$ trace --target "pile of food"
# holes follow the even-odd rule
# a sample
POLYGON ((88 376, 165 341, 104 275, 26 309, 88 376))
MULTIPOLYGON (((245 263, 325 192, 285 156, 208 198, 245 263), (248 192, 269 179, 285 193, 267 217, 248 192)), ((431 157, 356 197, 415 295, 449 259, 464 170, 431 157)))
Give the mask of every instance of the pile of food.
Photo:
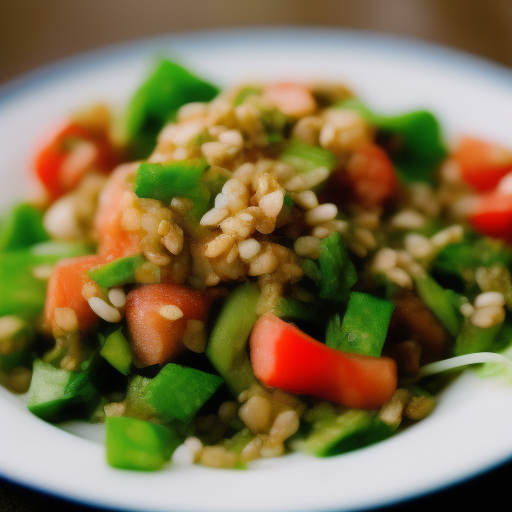
POLYGON ((486 361, 488 373, 497 370, 512 337, 511 307, 512 223, 512 152, 498 145, 470 137, 461 138, 451 153, 446 149, 436 117, 425 110, 392 116, 372 112, 343 85, 282 83, 244 85, 223 91, 174 63, 164 60, 134 95, 121 119, 113 120, 108 109, 100 105, 75 114, 48 133, 38 149, 34 166, 45 195, 36 203, 19 203, 5 216, 0 229, 0 382, 17 393, 28 393, 28 410, 50 423, 75 418, 105 423, 107 461, 119 469, 157 470, 169 462, 241 469, 250 461, 298 450, 321 456, 338 454, 374 443, 427 416, 435 406, 434 393, 451 378, 444 370, 486 361))

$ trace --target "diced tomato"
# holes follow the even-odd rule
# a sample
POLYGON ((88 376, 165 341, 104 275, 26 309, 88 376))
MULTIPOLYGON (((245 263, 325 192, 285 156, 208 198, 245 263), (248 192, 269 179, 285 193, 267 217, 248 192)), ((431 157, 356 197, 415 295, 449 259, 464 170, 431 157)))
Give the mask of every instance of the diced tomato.
POLYGON ((396 390, 397 382, 397 369, 395 361, 386 357, 373 357, 341 352, 330 348, 307 335, 294 326, 283 321, 272 313, 266 313, 257 320, 250 337, 250 355, 252 367, 255 375, 263 384, 289 392, 310 395, 350 407, 362 409, 378 409, 388 401, 396 390))
POLYGON ((365 208, 370 209, 383 206, 395 195, 398 189, 398 180, 393 164, 387 154, 377 145, 369 143, 358 147, 350 157, 345 168, 339 168, 333 172, 326 187, 325 198, 330 201, 342 206, 347 200, 356 202, 365 208))
POLYGON ((91 132, 72 120, 65 119, 46 132, 45 136, 41 140, 38 145, 34 162, 34 166, 36 174, 45 188, 52 201, 76 187, 83 175, 91 169, 107 174, 119 162, 116 153, 107 139, 106 134, 100 135, 91 132))
POLYGON ((471 137, 463 137, 459 142, 453 156, 460 168, 463 179, 477 190, 484 192, 494 189, 502 177, 512 171, 512 151, 508 148, 479 139, 471 137))
POLYGON ((267 99, 283 113, 288 116, 293 117, 301 117, 313 114, 317 108, 317 103, 311 92, 306 86, 294 83, 275 83, 267 86, 263 91, 262 96, 267 99))
POLYGON ((491 192, 477 197, 475 201, 475 206, 469 216, 469 221, 474 229, 485 235, 503 239, 512 244, 512 195, 509 195, 497 192, 491 192))
POLYGON ((80 331, 85 331, 94 326, 98 318, 89 305, 87 301, 82 294, 82 288, 86 283, 91 281, 86 273, 92 268, 103 264, 106 260, 102 257, 97 255, 89 255, 65 259, 58 263, 54 269, 48 284, 47 293, 45 304, 45 318, 52 324, 55 314, 55 309, 64 307, 71 308, 77 316, 80 331))
POLYGON ((125 230, 122 223, 123 214, 131 206, 133 197, 133 188, 129 180, 134 174, 137 167, 128 163, 117 168, 111 176, 107 184, 100 195, 95 220, 95 227, 98 240, 98 254, 120 257, 132 255, 138 253, 140 238, 136 233, 125 230))
POLYGON ((161 365, 176 359, 185 349, 182 339, 187 326, 187 322, 191 319, 205 321, 212 301, 210 295, 193 290, 185 286, 174 284, 152 284, 140 286, 128 293, 126 307, 126 318, 133 351, 142 367, 157 364, 161 365), (181 318, 170 320, 161 315, 158 310, 167 305, 177 306, 183 314, 181 318))

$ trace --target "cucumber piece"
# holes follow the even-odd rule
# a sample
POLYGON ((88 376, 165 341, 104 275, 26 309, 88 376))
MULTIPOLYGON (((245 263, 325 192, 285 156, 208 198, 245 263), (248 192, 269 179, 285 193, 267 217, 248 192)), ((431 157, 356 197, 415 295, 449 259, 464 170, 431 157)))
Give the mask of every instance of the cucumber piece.
POLYGON ((221 377, 203 372, 192 368, 170 363, 163 367, 156 377, 151 380, 146 388, 146 400, 156 411, 158 417, 166 422, 177 419, 186 423, 193 419, 198 410, 205 404, 223 382, 221 377))
POLYGON ((85 405, 92 401, 99 394, 90 380, 92 360, 87 360, 82 366, 82 371, 70 371, 55 367, 37 358, 34 362, 32 379, 27 406, 33 414, 49 422, 56 422, 74 416, 72 411, 79 412, 81 407, 85 410, 85 405))
POLYGON ((110 334, 106 339, 100 351, 100 355, 115 368, 124 375, 128 375, 130 371, 132 362, 132 354, 129 343, 122 332, 122 327, 116 331, 110 334))
POLYGON ((147 260, 143 255, 139 254, 136 255, 120 258, 88 272, 87 275, 97 283, 100 287, 107 288, 113 287, 136 282, 135 275, 136 270, 144 264, 147 260))
POLYGON ((342 351, 378 357, 382 351, 394 306, 391 302, 365 293, 352 292, 341 326, 340 318, 337 314, 330 320, 327 327, 326 342, 327 346, 342 351))
POLYGON ((251 283, 247 282, 232 291, 225 301, 210 336, 207 346, 206 354, 211 363, 222 377, 236 398, 238 398, 239 394, 253 385, 257 384, 247 352, 247 342, 251 331, 258 317, 256 309, 260 295, 257 286, 251 283))
POLYGON ((170 459, 174 451, 181 443, 181 439, 174 431, 167 427, 143 420, 125 417, 110 417, 105 420, 106 432, 106 458, 109 465, 119 469, 146 471, 155 471, 161 469, 170 459))
POLYGON ((381 441, 391 436, 395 428, 381 421, 375 412, 352 409, 338 416, 332 411, 323 418, 316 420, 312 425, 311 431, 305 439, 297 442, 297 448, 312 455, 324 457, 349 452, 381 441))
POLYGON ((460 331, 461 327, 461 315, 455 309, 450 296, 444 288, 440 285, 428 274, 424 274, 414 277, 414 281, 418 295, 432 312, 437 317, 452 336, 456 337, 460 331))

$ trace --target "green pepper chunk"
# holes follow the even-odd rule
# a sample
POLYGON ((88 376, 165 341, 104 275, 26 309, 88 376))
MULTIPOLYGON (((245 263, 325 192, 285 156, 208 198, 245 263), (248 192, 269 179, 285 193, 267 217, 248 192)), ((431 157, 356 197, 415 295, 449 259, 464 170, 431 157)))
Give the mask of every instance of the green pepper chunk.
POLYGON ((418 295, 432 312, 437 317, 452 336, 456 337, 460 331, 461 325, 461 317, 456 310, 453 304, 450 294, 428 274, 423 274, 418 276, 414 277, 414 281, 418 295))
POLYGON ((129 343, 122 332, 122 328, 121 328, 107 336, 103 345, 100 351, 100 355, 122 374, 128 375, 130 371, 132 362, 132 355, 129 343))
POLYGON ((393 145, 398 146, 392 153, 391 157, 401 177, 406 181, 419 181, 432 182, 434 178, 434 172, 438 166, 447 155, 447 151, 442 141, 440 125, 433 114, 427 111, 416 111, 394 116, 379 115, 371 110, 357 99, 351 98, 339 103, 338 107, 354 110, 360 114, 372 125, 385 135, 393 137, 393 145))
POLYGON ((240 393, 257 383, 247 352, 247 342, 251 331, 258 317, 256 309, 260 295, 258 289, 254 284, 247 282, 232 291, 225 301, 210 336, 207 346, 206 354, 211 363, 223 378, 236 398, 240 393))
POLYGON ((135 275, 136 270, 140 267, 147 261, 145 257, 138 253, 137 255, 120 258, 95 269, 87 272, 87 275, 101 287, 106 288, 113 287, 136 282, 135 275))
POLYGON ((34 360, 32 383, 29 390, 28 409, 35 415, 47 421, 53 422, 77 416, 76 411, 84 408, 99 394, 90 380, 93 363, 92 359, 85 361, 79 371, 71 371, 56 367, 39 359, 34 360))
POLYGON ((21 249, 0 254, 0 296, 0 316, 13 315, 27 319, 31 319, 40 314, 43 310, 46 294, 47 281, 36 277, 34 270, 41 266, 53 265, 64 258, 89 254, 93 248, 83 243, 49 242, 42 242, 29 248, 21 249))
POLYGON ((49 237, 43 225, 43 215, 41 211, 28 203, 19 203, 11 209, 3 223, 0 232, 0 253, 10 251, 26 248, 38 243, 47 241, 49 237))
POLYGON ((178 161, 167 164, 153 163, 142 163, 138 168, 135 180, 134 192, 138 197, 156 199, 168 205, 175 196, 185 197, 194 201, 194 205, 190 212, 198 219, 206 212, 211 194, 208 188, 200 179, 209 166, 205 159, 193 159, 184 161, 178 161))
POLYGON ((339 315, 335 315, 329 322, 327 327, 326 342, 327 346, 342 351, 377 357, 381 355, 394 305, 389 301, 365 293, 352 292, 341 326, 339 315))
POLYGON ((156 377, 149 382, 146 389, 146 400, 156 411, 158 417, 164 421, 169 421, 177 419, 186 423, 193 419, 198 410, 205 404, 223 382, 221 377, 203 372, 193 368, 170 363, 163 367, 156 377))
POLYGON ((134 159, 142 159, 148 156, 155 147, 157 136, 164 124, 173 118, 180 107, 191 102, 206 102, 212 100, 220 90, 215 86, 194 75, 184 68, 167 60, 163 60, 152 74, 133 96, 126 110, 122 128, 123 138, 131 148, 134 159))
POLYGON ((181 443, 181 437, 168 427, 139 419, 124 417, 110 417, 105 420, 106 432, 106 456, 108 464, 119 469, 145 471, 155 471, 161 469, 170 459, 174 451, 181 443))
POLYGON ((320 272, 321 276, 320 289, 320 298, 325 299, 344 302, 348 301, 350 293, 350 289, 357 281, 357 273, 353 264, 348 255, 348 251, 342 238, 338 233, 334 233, 321 241, 322 249, 319 259, 320 272))
POLYGON ((308 172, 319 167, 324 167, 331 171, 333 170, 337 162, 336 156, 331 152, 323 148, 298 142, 291 142, 279 156, 279 160, 288 164, 298 171, 304 173, 308 172))
POLYGON ((324 407, 319 407, 310 416, 315 416, 311 424, 311 431, 305 439, 296 443, 297 448, 307 453, 322 457, 330 456, 348 452, 379 442, 391 436, 395 428, 380 420, 377 413, 354 409, 338 415, 329 404, 320 404, 324 407))
POLYGON ((491 347, 503 324, 501 323, 488 328, 477 327, 468 320, 465 323, 460 333, 455 342, 454 353, 456 356, 479 352, 488 351, 491 347))

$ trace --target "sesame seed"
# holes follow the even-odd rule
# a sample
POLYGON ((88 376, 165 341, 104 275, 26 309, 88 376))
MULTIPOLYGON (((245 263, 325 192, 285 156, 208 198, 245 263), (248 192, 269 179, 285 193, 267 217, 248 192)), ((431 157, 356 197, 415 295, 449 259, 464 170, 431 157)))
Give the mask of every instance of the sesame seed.
POLYGON ((169 304, 170 305, 165 305, 160 308, 158 312, 163 317, 171 321, 178 320, 178 319, 183 317, 183 313, 181 309, 177 306, 169 304))

